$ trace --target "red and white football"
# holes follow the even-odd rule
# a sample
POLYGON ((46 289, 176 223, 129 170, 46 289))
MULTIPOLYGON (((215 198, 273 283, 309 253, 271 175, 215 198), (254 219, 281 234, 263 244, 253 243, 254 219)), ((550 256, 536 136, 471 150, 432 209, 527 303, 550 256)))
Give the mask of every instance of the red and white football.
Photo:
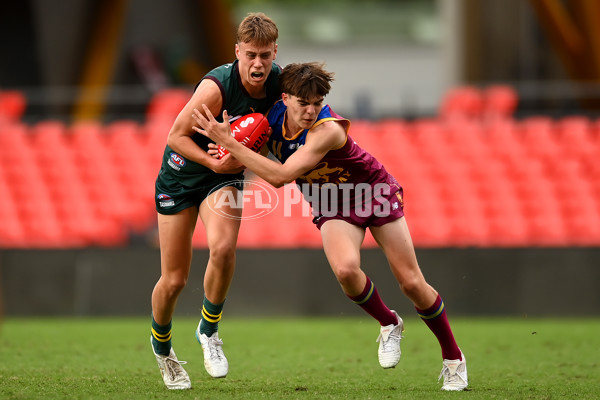
MULTIPOLYGON (((252 113, 241 117, 230 124, 232 134, 238 142, 242 143, 246 147, 256 152, 260 150, 263 145, 269 138, 269 123, 267 118, 263 114, 257 113, 252 113)), ((228 153, 228 151, 220 145, 218 147, 218 158, 221 158, 228 153)))

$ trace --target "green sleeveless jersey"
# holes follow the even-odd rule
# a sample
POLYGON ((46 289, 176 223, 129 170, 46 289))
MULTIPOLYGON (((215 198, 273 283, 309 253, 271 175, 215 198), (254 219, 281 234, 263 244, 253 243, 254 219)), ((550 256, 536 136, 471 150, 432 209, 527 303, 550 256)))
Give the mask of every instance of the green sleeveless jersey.
MULTIPOLYGON (((231 63, 225 64, 212 70, 201 79, 210 79, 217 84, 221 92, 223 106, 215 119, 222 123, 222 113, 225 109, 231 118, 256 112, 265 114, 273 104, 280 98, 281 94, 278 83, 278 79, 281 69, 277 64, 273 63, 271 71, 266 81, 266 97, 259 99, 251 97, 242 85, 238 67, 238 59, 231 63)), ((175 152, 167 145, 164 152, 159 178, 160 180, 162 174, 169 174, 184 186, 189 188, 196 187, 204 181, 212 181, 218 174, 206 167, 187 159, 175 152)), ((197 145, 206 150, 212 141, 198 132, 192 138, 197 145)))

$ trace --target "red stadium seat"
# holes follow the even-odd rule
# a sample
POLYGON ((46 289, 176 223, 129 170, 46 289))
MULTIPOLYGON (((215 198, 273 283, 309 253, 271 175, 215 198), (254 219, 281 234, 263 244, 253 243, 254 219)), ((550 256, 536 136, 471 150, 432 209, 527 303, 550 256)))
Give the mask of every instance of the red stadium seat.
POLYGON ((508 168, 506 163, 496 158, 492 158, 485 159, 478 159, 470 164, 468 170, 463 178, 466 179, 470 179, 474 186, 480 189, 491 185, 496 185, 501 186, 508 178, 508 168))
POLYGON ((492 215, 487 217, 488 235, 488 245, 492 247, 521 247, 535 245, 530 239, 527 222, 520 210, 507 208, 505 212, 501 214, 492 215))
POLYGON ((110 149, 125 149, 129 148, 137 150, 141 146, 144 141, 145 132, 136 121, 126 120, 120 120, 112 122, 104 127, 103 131, 107 144, 110 149))
POLYGON ((154 197, 154 184, 160 161, 158 157, 153 161, 157 167, 153 169, 149 158, 145 153, 145 140, 143 131, 137 122, 124 120, 111 123, 105 129, 107 144, 108 162, 114 165, 113 171, 108 171, 121 187, 122 195, 128 206, 122 216, 123 220, 134 232, 142 232, 150 227, 155 222, 154 197))
POLYGON ((479 88, 472 86, 460 86, 448 90, 444 95, 440 106, 439 113, 440 116, 445 119, 452 118, 479 118, 482 114, 484 103, 482 92, 479 88))
POLYGON ((238 248, 261 248, 265 249, 272 248, 321 248, 322 246, 319 231, 311 222, 311 217, 303 217, 300 215, 284 216, 275 211, 274 213, 261 218, 248 220, 242 220, 238 242, 238 248))
POLYGON ((552 175, 554 179, 569 183, 573 180, 585 179, 584 178, 586 174, 585 165, 580 161, 576 159, 558 159, 552 163, 548 165, 548 172, 552 175))
POLYGON ((0 215, 2 222, 2 229, 0 229, 0 248, 21 248, 28 247, 29 244, 27 236, 22 223, 16 214, 0 215))
POLYGON ((103 127, 101 123, 97 121, 83 120, 74 123, 69 127, 69 131, 68 135, 75 141, 79 143, 88 143, 89 140, 95 145, 98 139, 102 136, 103 127))
POLYGON ((524 158, 522 159, 516 159, 506 163, 506 170, 508 178, 517 183, 528 182, 535 183, 542 180, 546 180, 547 168, 547 164, 535 158, 524 158))
POLYGON ((563 217, 568 243, 572 245, 589 246, 596 246, 600 245, 600 211, 597 203, 593 198, 577 196, 577 205, 574 200, 572 204, 563 205, 563 217))
POLYGON ((558 146, 558 135, 555 128, 555 124, 553 120, 547 117, 531 117, 524 120, 519 124, 520 128, 519 137, 525 151, 528 155, 540 158, 555 159, 562 151, 562 146, 558 146))
POLYGON ((160 91, 153 96, 148 105, 146 112, 146 116, 148 120, 162 119, 169 120, 171 124, 187 103, 191 97, 192 92, 186 89, 181 89, 171 88, 160 91))
POLYGON ((400 120, 388 120, 380 122, 360 121, 352 121, 351 128, 349 134, 358 144, 385 165, 402 162, 398 159, 404 156, 406 147, 410 144, 402 133, 402 127, 406 125, 400 120))
POLYGON ((451 227, 447 216, 437 210, 433 209, 427 214, 420 214, 410 213, 405 216, 415 247, 431 248, 432 247, 445 247, 453 244, 451 233, 451 227))
POLYGON ((30 145, 29 127, 24 124, 18 123, 0 123, 0 151, 5 151, 7 152, 12 149, 21 149, 25 147, 29 149, 30 145))
POLYGON ((485 131, 484 136, 488 146, 493 155, 502 159, 521 159, 526 157, 525 151, 519 136, 519 127, 516 121, 512 120, 496 120, 485 125, 485 131))
POLYGON ((30 130, 31 140, 35 146, 46 147, 62 146, 66 145, 67 137, 66 135, 67 129, 64 123, 60 121, 50 120, 46 120, 37 123, 31 126, 30 130))
MULTIPOLYGON (((516 104, 515 93, 498 88, 481 91, 471 88, 462 92, 446 111, 448 118, 424 118, 409 122, 401 119, 387 119, 379 121, 353 121, 350 136, 380 160, 404 188, 406 217, 416 247, 467 246, 600 246, 600 123, 583 116, 554 119, 543 116, 530 117, 519 121, 510 118, 516 104)), ((127 245, 130 235, 144 235, 155 227, 154 184, 172 122, 191 94, 180 92, 158 97, 145 124, 124 120, 104 125, 99 122, 78 122, 68 126, 59 121, 44 121, 28 126, 17 121, 0 121, 0 190, 8 197, 0 211, 3 228, 0 233, 0 247, 48 247, 115 246, 127 245)), ((303 199, 286 215, 282 203, 270 214, 242 221, 238 243, 238 248, 321 248, 321 238, 309 215, 302 215, 303 199)), ((206 248, 206 238, 200 222, 192 243, 197 248, 206 248)), ((244 218, 261 210, 256 204, 245 204, 244 218)), ((376 247, 375 241, 369 233, 365 238, 364 247, 376 247)), ((278 197, 286 195, 279 189, 278 197)))
POLYGON ((566 234, 563 218, 560 207, 561 202, 561 198, 556 195, 553 185, 549 181, 543 180, 536 181, 533 180, 520 182, 517 186, 517 196, 520 198, 523 211, 527 223, 529 240, 532 245, 543 246, 563 246, 567 244, 568 240, 566 234))
POLYGON ((431 247, 444 246, 451 242, 451 226, 448 214, 445 212, 444 203, 448 200, 441 195, 439 186, 432 182, 421 182, 421 186, 408 187, 404 193, 404 207, 406 219, 414 242, 416 246, 431 247))
POLYGON ((8 90, 6 91, 0 91, 0 122, 15 122, 20 120, 25 111, 27 104, 27 100, 25 96, 21 91, 13 90, 8 90))
POLYGON ((373 122, 366 120, 356 120, 352 122, 351 127, 349 133, 353 138, 359 142, 367 142, 373 139, 379 135, 375 128, 375 124, 373 122))
POLYGON ((144 132, 143 136, 145 140, 140 148, 143 153, 143 156, 147 158, 148 162, 154 163, 156 172, 158 172, 167 141, 168 134, 172 126, 172 122, 168 122, 160 119, 158 120, 148 120, 140 129, 144 132))
POLYGON ((490 180, 480 182, 478 186, 488 230, 488 246, 526 246, 530 244, 528 241, 528 233, 521 198, 515 189, 515 185, 510 181, 506 179, 488 179, 490 180))
POLYGON ((486 246, 489 242, 489 228, 487 218, 485 217, 483 209, 476 198, 471 198, 470 202, 461 202, 461 207, 457 207, 453 210, 448 212, 447 214, 450 225, 450 231, 451 245, 464 247, 469 246, 486 246))
POLYGON ((3 167, 2 163, 0 163, 0 191, 3 195, 2 207, 0 207, 0 220, 2 223, 2 229, 0 229, 0 247, 21 247, 21 240, 25 240, 25 234, 19 219, 18 212, 18 201, 12 187, 9 182, 11 178, 7 176, 8 172, 3 167))
POLYGON ((512 86, 506 85, 491 85, 483 90, 483 114, 486 119, 507 118, 512 116, 518 105, 518 93, 512 86))
POLYGON ((484 125, 478 121, 466 120, 458 120, 454 121, 447 121, 444 125, 447 135, 448 150, 457 157, 462 160, 485 159, 489 159, 492 153, 485 138, 484 125))
POLYGON ((72 245, 64 235, 60 222, 53 214, 40 214, 33 219, 22 221, 26 230, 26 235, 30 244, 38 248, 60 248, 66 246, 72 245))
POLYGON ((438 120, 430 119, 424 119, 422 120, 413 122, 413 129, 412 133, 413 141, 413 149, 416 149, 421 157, 428 162, 444 159, 446 155, 448 147, 448 137, 447 132, 442 124, 438 120))
POLYGON ((411 145, 413 140, 413 124, 401 119, 385 119, 372 124, 372 135, 377 137, 381 147, 392 152, 400 152, 402 155, 406 153, 405 149, 411 145))
POLYGON ((100 165, 106 162, 108 155, 107 151, 108 147, 107 140, 103 133, 103 128, 101 124, 97 122, 92 122, 86 121, 84 122, 78 122, 73 125, 70 130, 74 159, 77 165, 82 165, 83 168, 87 168, 88 165, 100 165))
POLYGON ((90 201, 85 201, 82 197, 81 201, 72 203, 70 210, 60 210, 61 219, 63 227, 70 240, 77 243, 81 246, 92 246, 96 245, 109 246, 113 245, 118 246, 127 243, 127 235, 125 227, 114 219, 95 208, 90 201))
POLYGON ((562 119, 557 122, 558 137, 561 148, 564 155, 574 158, 578 158, 590 154, 597 154, 598 144, 597 138, 594 138, 593 127, 592 123, 587 117, 581 116, 576 117, 567 117, 562 119))
POLYGON ((74 179, 78 179, 76 171, 71 141, 67 134, 67 130, 63 122, 57 121, 45 121, 33 125, 31 131, 31 146, 34 156, 33 161, 37 162, 42 178, 49 188, 57 189, 64 186, 66 181, 70 182, 74 179), (65 164, 71 166, 70 168, 65 168, 65 164))
POLYGON ((43 180, 43 176, 37 163, 29 161, 33 159, 33 156, 26 159, 29 163, 27 168, 23 168, 23 163, 16 164, 17 168, 14 163, 7 163, 5 173, 6 182, 10 187, 13 194, 17 199, 30 198, 35 198, 39 192, 46 192, 46 186, 43 180))
MULTIPOLYGON (((321 248, 321 241, 319 231, 313 226, 310 207, 304 201, 301 194, 293 183, 278 189, 273 189, 276 194, 276 200, 272 202, 273 208, 264 209, 256 207, 260 204, 253 202, 244 203, 244 218, 240 232, 240 246, 248 248, 321 248), (255 219, 250 217, 261 215, 265 211, 269 212, 265 215, 255 219)), ((261 186, 253 186, 249 189, 268 190, 261 188, 269 187, 267 183, 260 179, 254 178, 261 186)))
POLYGON ((526 220, 528 229, 528 243, 532 246, 565 246, 569 244, 569 241, 563 220, 560 215, 549 213, 540 213, 538 214, 528 215, 526 220))

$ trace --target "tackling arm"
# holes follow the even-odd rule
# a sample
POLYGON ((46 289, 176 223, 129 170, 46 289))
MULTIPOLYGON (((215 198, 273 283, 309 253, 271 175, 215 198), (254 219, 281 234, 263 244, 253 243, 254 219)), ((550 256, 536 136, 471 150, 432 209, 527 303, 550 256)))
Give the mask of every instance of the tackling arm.
POLYGON ((315 128, 308 137, 305 145, 300 148, 282 164, 276 162, 254 152, 238 142, 231 135, 226 109, 223 113, 223 123, 218 123, 206 105, 202 105, 206 116, 194 109, 194 118, 198 126, 194 126, 193 129, 227 148, 230 154, 243 164, 247 168, 275 187, 280 187, 293 181, 318 163, 329 150, 339 147, 340 143, 344 143, 346 136, 344 129, 340 124, 332 121, 323 124, 315 128))

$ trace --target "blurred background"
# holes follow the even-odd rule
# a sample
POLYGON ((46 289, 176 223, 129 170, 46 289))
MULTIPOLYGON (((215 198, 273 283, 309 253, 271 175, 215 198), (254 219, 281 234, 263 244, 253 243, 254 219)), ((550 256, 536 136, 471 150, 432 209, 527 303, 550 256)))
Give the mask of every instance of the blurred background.
MULTIPOLYGON (((160 274, 154 203, 154 183, 170 126, 190 95, 194 86, 209 69, 234 60, 235 28, 248 12, 263 11, 275 20, 280 30, 277 62, 322 61, 337 77, 327 101, 337 113, 352 119, 351 137, 382 161, 404 187, 407 219, 425 276, 443 295, 452 313, 468 315, 553 315, 598 314, 600 299, 595 283, 600 281, 600 30, 600 2, 589 0, 195 0, 148 1, 134 0, 27 0, 0 4, 0 192, 4 194, 0 214, 0 304, 7 315, 150 315, 150 291, 160 274)), ((239 240, 238 267, 226 309, 230 314, 330 315, 362 313, 342 295, 322 252, 319 234, 306 216, 284 216, 281 207, 263 218, 243 221, 239 240)), ((367 236, 363 253, 364 267, 388 303, 400 312, 413 310, 398 289, 372 237, 367 236)), ((191 278, 178 306, 178 313, 196 315, 201 304, 203 271, 208 257, 203 229, 199 225, 194 240, 195 251, 191 278)))

